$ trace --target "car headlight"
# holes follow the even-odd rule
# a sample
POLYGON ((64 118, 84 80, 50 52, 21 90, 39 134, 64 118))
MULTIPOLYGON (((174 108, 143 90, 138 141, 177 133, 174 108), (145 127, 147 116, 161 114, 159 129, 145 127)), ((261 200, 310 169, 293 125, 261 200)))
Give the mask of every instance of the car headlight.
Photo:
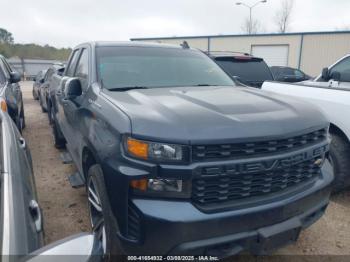
POLYGON ((126 150, 129 155, 140 159, 149 160, 157 162, 176 162, 185 161, 187 152, 186 147, 181 145, 170 144, 151 142, 140 140, 135 139, 130 137, 126 137, 124 145, 126 150))
POLYGON ((151 196, 158 197, 164 197, 185 198, 189 198, 191 190, 191 185, 190 181, 188 181, 173 179, 158 178, 156 179, 139 179, 130 181, 130 186, 132 190, 135 195, 151 196))

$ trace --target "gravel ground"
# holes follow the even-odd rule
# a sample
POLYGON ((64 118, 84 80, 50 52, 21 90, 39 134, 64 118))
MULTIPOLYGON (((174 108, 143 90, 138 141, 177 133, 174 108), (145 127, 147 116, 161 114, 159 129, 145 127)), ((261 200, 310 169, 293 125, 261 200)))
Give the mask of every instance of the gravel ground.
MULTIPOLYGON (((68 175, 73 173, 75 169, 73 165, 63 165, 60 159, 60 151, 54 148, 51 135, 51 129, 48 122, 47 114, 42 113, 38 101, 34 101, 31 94, 32 86, 32 82, 25 82, 21 84, 24 97, 24 101, 26 120, 27 126, 24 135, 31 150, 40 204, 43 210, 44 216, 45 240, 47 244, 76 233, 90 230, 85 189, 72 189, 68 181, 68 175)), ((290 245, 275 252, 276 255, 350 255, 350 192, 348 191, 332 197, 332 200, 327 210, 326 215, 310 228, 301 233, 300 238, 297 243, 290 245)), ((267 260, 275 260, 273 256, 267 260)))

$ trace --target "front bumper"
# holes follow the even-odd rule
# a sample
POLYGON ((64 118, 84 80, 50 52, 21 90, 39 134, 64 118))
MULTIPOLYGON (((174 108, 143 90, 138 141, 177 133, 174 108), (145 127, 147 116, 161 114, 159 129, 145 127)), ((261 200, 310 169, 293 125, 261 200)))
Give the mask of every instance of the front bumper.
POLYGON ((129 200, 138 215, 140 228, 140 241, 132 241, 120 235, 121 246, 127 254, 150 255, 183 254, 199 255, 204 254, 210 255, 225 256, 233 255, 245 250, 255 254, 265 254, 274 249, 297 240, 300 230, 309 226, 320 218, 328 205, 330 193, 330 185, 333 179, 333 171, 327 160, 324 165, 319 179, 309 188, 290 197, 266 204, 224 212, 207 214, 202 212, 189 202, 164 200, 140 199, 134 198, 129 200))

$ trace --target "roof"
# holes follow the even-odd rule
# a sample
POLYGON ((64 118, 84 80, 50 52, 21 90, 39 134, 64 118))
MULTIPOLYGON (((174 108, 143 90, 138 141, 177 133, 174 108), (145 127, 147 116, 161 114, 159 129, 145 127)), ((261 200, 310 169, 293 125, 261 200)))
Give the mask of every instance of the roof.
POLYGON ((97 46, 95 47, 104 46, 106 47, 111 46, 130 47, 146 47, 165 48, 176 48, 181 49, 183 48, 179 45, 176 45, 160 43, 154 43, 144 42, 136 41, 138 42, 126 41, 98 41, 94 42, 91 42, 83 43, 77 46, 76 48, 80 46, 86 45, 97 46))
POLYGON ((343 31, 331 31, 301 32, 279 33, 272 33, 254 34, 248 35, 250 34, 239 34, 217 35, 210 35, 188 36, 183 36, 165 37, 161 37, 139 38, 133 38, 129 39, 132 41, 149 40, 156 40, 177 39, 187 39, 208 38, 212 38, 233 37, 249 37, 270 36, 283 36, 304 35, 315 35, 336 34, 350 34, 350 30, 347 30, 343 31))

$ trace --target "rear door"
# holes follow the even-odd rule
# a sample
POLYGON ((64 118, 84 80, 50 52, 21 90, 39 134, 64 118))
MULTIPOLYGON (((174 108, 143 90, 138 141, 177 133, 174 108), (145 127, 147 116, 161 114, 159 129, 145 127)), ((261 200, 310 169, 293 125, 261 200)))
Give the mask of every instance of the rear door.
MULTIPOLYGON (((65 138, 70 139, 68 138, 69 132, 69 128, 66 116, 65 107, 67 101, 65 100, 63 92, 64 92, 65 82, 62 78, 60 87, 59 85, 55 91, 56 100, 57 104, 57 112, 58 110, 57 116, 57 120, 59 124, 59 126, 65 138)), ((75 49, 71 55, 69 61, 68 65, 65 72, 65 77, 73 77, 75 72, 76 67, 80 54, 81 49, 75 49)))

